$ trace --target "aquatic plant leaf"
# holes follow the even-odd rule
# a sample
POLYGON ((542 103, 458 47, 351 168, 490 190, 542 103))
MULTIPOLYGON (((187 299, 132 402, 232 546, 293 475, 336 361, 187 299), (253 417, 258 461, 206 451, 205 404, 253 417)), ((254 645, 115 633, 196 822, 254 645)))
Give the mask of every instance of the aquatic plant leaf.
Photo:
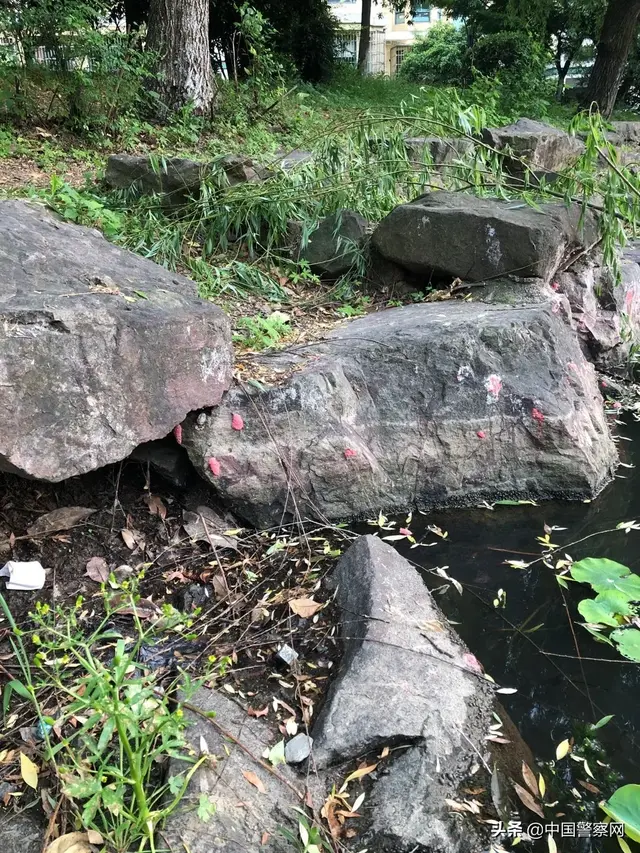
POLYGON ((635 841, 640 841, 640 784, 627 784, 616 790, 612 796, 602 806, 603 810, 615 821, 625 823, 625 833, 635 841))
POLYGON ((611 638, 616 644, 620 653, 625 657, 636 662, 640 662, 640 630, 633 628, 619 628, 611 633, 611 638))
POLYGON ((633 600, 640 599, 640 576, 631 573, 629 568, 619 563, 603 558, 587 558, 573 564, 570 569, 573 579, 579 582, 589 583, 597 593, 603 593, 612 590, 617 590, 633 600))
POLYGON ((616 611, 611 609, 609 606, 597 599, 586 599, 579 602, 578 606, 578 610, 587 623, 598 623, 614 627, 618 627, 619 621, 616 617, 616 611))

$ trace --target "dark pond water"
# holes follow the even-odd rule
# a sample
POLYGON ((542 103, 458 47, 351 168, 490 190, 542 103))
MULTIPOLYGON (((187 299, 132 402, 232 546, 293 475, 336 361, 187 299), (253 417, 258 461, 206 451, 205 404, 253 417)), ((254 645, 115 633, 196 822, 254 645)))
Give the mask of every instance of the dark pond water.
MULTIPOLYGON (((461 596, 453 588, 436 598, 456 629, 490 675, 502 685, 517 688, 517 694, 500 697, 539 760, 552 759, 557 743, 572 735, 576 721, 590 723, 612 713, 615 719, 599 732, 610 762, 628 782, 640 783, 640 665, 624 661, 613 648, 597 642, 577 623, 574 628, 583 661, 577 659, 575 643, 560 589, 551 571, 540 563, 524 572, 504 565, 509 557, 529 561, 542 553, 536 537, 542 535, 544 523, 568 528, 552 534, 552 541, 561 545, 616 526, 619 522, 640 519, 640 424, 632 421, 620 429, 622 459, 639 467, 618 469, 620 476, 592 503, 545 503, 538 506, 496 506, 493 511, 485 509, 431 513, 427 516, 415 514, 410 528, 419 541, 439 543, 433 547, 410 549, 406 542, 397 543, 398 551, 424 569, 425 580, 432 589, 443 583, 428 570, 441 565, 465 587, 461 596), (449 533, 446 540, 440 540, 428 531, 427 525, 436 525, 449 533), (496 609, 492 603, 499 589, 506 592, 506 607, 496 609)), ((567 549, 573 558, 607 556, 640 573, 640 531, 600 534, 567 549)), ((570 616, 578 623, 577 602, 591 594, 587 586, 573 583, 565 593, 570 616)))

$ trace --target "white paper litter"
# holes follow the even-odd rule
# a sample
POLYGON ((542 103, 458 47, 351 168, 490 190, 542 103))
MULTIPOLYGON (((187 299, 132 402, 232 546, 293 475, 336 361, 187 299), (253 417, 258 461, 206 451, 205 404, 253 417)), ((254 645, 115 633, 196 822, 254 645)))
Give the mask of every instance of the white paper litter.
POLYGON ((45 570, 39 562, 35 561, 29 562, 9 561, 0 571, 0 577, 7 577, 6 589, 27 591, 38 590, 43 588, 46 578, 45 570))

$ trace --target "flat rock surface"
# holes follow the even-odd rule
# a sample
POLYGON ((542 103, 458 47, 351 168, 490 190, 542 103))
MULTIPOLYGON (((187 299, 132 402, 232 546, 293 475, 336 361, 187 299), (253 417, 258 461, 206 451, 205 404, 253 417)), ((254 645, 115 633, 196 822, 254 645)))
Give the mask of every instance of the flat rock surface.
MULTIPOLYGON (((253 850, 268 853, 294 853, 294 849, 279 831, 281 827, 293 827, 296 815, 293 809, 301 806, 301 799, 281 780, 285 779, 297 790, 304 792, 306 783, 285 765, 278 765, 277 772, 281 779, 266 770, 235 742, 224 736, 216 726, 199 716, 187 711, 192 724, 187 731, 188 739, 197 755, 205 745, 213 758, 200 768, 192 778, 180 807, 168 820, 159 840, 158 849, 188 850, 194 853, 246 853, 253 850), (195 812, 202 795, 210 797, 216 811, 206 823, 195 812)), ((189 701, 205 713, 214 711, 216 723, 257 757, 276 742, 271 730, 263 721, 250 718, 244 710, 222 694, 203 688, 189 701)), ((169 776, 187 772, 191 765, 178 759, 172 759, 169 776)))
POLYGON ((217 404, 230 381, 232 355, 229 323, 222 310, 198 298, 193 282, 109 243, 96 231, 62 222, 40 205, 17 201, 1 201, 0 206, 0 446, 0 466, 2 470, 51 481, 62 480, 123 459, 139 444, 165 436, 192 410, 217 404))
POLYGON ((0 814, 0 848, 3 853, 41 853, 46 829, 42 822, 35 816, 36 808, 16 814, 4 808, 0 814))
POLYGON ((240 515, 260 525, 270 525, 292 516, 338 519, 418 506, 475 503, 509 497, 592 498, 610 478, 618 456, 605 420, 593 367, 585 360, 576 334, 565 318, 566 301, 550 291, 552 301, 516 308, 454 301, 411 306, 379 312, 345 325, 327 340, 264 356, 261 362, 273 372, 282 371, 279 383, 261 390, 249 386, 232 388, 221 405, 203 419, 188 418, 183 427, 184 444, 196 469, 240 515), (241 414, 244 429, 233 429, 233 414, 241 414))

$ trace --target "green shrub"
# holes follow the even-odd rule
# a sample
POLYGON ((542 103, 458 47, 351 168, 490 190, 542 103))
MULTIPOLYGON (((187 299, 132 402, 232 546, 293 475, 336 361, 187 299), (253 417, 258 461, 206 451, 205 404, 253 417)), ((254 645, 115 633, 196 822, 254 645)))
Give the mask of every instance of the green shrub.
POLYGON ((399 71, 400 76, 407 81, 418 83, 456 85, 461 84, 468 75, 466 40, 462 30, 449 23, 438 23, 430 29, 426 37, 419 39, 404 60, 399 71))
POLYGON ((553 96, 553 87, 546 78, 546 70, 550 57, 545 47, 526 32, 519 30, 508 30, 481 36, 469 52, 471 63, 476 74, 499 80, 501 87, 501 108, 506 113, 514 115, 528 114, 538 116, 545 115, 553 96))

